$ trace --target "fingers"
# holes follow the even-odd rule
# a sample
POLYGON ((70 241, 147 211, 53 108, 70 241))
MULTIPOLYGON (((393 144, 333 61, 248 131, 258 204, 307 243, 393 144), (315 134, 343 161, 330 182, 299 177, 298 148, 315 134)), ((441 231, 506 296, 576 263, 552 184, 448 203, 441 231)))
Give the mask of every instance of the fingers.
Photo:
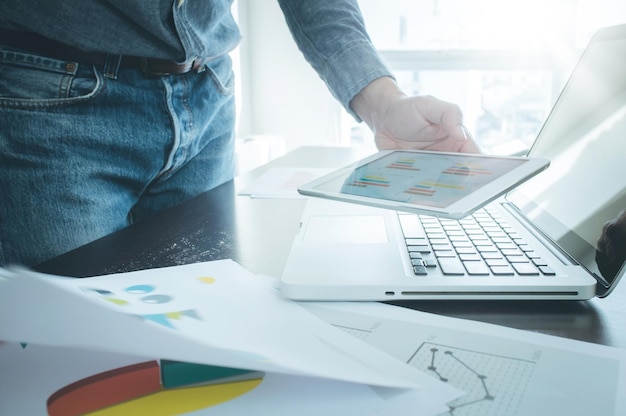
POLYGON ((468 153, 483 153, 479 146, 465 126, 462 126, 466 139, 464 143, 462 143, 459 152, 468 153))
POLYGON ((432 96, 423 96, 419 97, 412 97, 417 100, 418 110, 426 120, 433 124, 438 125, 449 134, 449 139, 460 142, 466 141, 469 137, 468 132, 463 125, 463 115, 460 107, 454 104, 444 101, 432 96))
POLYGON ((432 96, 417 96, 409 97, 405 96, 388 106, 384 116, 374 128, 376 145, 380 150, 393 148, 475 153, 480 153, 480 149, 463 123, 463 115, 460 107, 432 96))
POLYGON ((482 151, 479 146, 475 141, 474 139, 470 137, 469 139, 464 142, 459 150, 459 152, 466 153, 482 153, 482 151))

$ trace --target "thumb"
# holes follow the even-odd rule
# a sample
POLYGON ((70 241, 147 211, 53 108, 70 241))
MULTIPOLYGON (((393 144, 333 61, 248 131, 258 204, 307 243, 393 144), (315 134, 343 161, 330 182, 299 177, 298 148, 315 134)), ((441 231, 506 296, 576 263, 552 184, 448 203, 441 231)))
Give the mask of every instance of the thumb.
POLYGON ((464 142, 470 137, 469 134, 463 125, 463 113, 458 105, 444 101, 432 96, 422 96, 418 103, 418 110, 427 121, 432 124, 439 125, 442 129, 448 133, 450 139, 460 142, 464 142))

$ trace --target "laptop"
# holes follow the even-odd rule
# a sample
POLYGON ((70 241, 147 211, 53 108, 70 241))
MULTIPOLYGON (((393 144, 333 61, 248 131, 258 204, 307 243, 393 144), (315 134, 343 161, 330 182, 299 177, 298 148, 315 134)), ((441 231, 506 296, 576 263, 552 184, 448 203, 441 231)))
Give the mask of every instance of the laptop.
POLYGON ((456 220, 309 197, 302 217, 300 230, 293 243, 281 280, 281 291, 286 297, 299 300, 350 300, 354 301, 416 299, 563 299, 580 300, 607 296, 626 272, 626 108, 626 24, 599 30, 587 46, 527 156, 550 159, 551 167, 470 216, 456 220))

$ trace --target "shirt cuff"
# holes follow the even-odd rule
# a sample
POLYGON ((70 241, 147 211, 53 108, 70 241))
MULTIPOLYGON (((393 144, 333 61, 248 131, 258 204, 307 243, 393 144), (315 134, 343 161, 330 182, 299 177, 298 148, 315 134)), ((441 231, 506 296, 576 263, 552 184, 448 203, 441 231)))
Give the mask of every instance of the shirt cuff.
POLYGON ((356 40, 347 44, 326 60, 326 68, 320 74, 333 94, 343 106, 357 121, 362 122, 360 118, 350 107, 350 102, 363 88, 376 79, 386 76, 395 79, 392 73, 369 42, 365 40, 356 40))

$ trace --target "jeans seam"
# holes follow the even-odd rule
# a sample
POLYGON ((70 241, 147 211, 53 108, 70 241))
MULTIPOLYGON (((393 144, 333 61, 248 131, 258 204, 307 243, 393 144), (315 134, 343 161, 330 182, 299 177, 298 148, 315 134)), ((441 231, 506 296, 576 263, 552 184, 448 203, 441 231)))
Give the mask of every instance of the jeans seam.
POLYGON ((173 103, 173 90, 166 76, 162 80, 162 84, 164 87, 166 109, 170 120, 172 124, 172 136, 173 142, 168 155, 167 154, 167 159, 161 170, 156 174, 154 179, 152 182, 156 181, 166 176, 174 167, 175 158, 176 152, 180 144, 181 127, 173 103))
POLYGON ((229 74, 231 82, 227 85, 223 82, 217 74, 215 70, 209 65, 211 64, 206 64, 204 73, 205 73, 210 77, 216 88, 217 92, 224 96, 227 96, 233 93, 234 89, 234 79, 232 72, 229 74))
POLYGON ((96 85, 90 93, 79 97, 73 97, 49 99, 26 99, 18 98, 14 99, 0 98, 0 108, 23 109, 40 109, 57 108, 78 103, 92 99, 100 94, 104 87, 104 80, 102 75, 96 70, 95 66, 92 66, 92 72, 94 73, 96 81, 96 85))

